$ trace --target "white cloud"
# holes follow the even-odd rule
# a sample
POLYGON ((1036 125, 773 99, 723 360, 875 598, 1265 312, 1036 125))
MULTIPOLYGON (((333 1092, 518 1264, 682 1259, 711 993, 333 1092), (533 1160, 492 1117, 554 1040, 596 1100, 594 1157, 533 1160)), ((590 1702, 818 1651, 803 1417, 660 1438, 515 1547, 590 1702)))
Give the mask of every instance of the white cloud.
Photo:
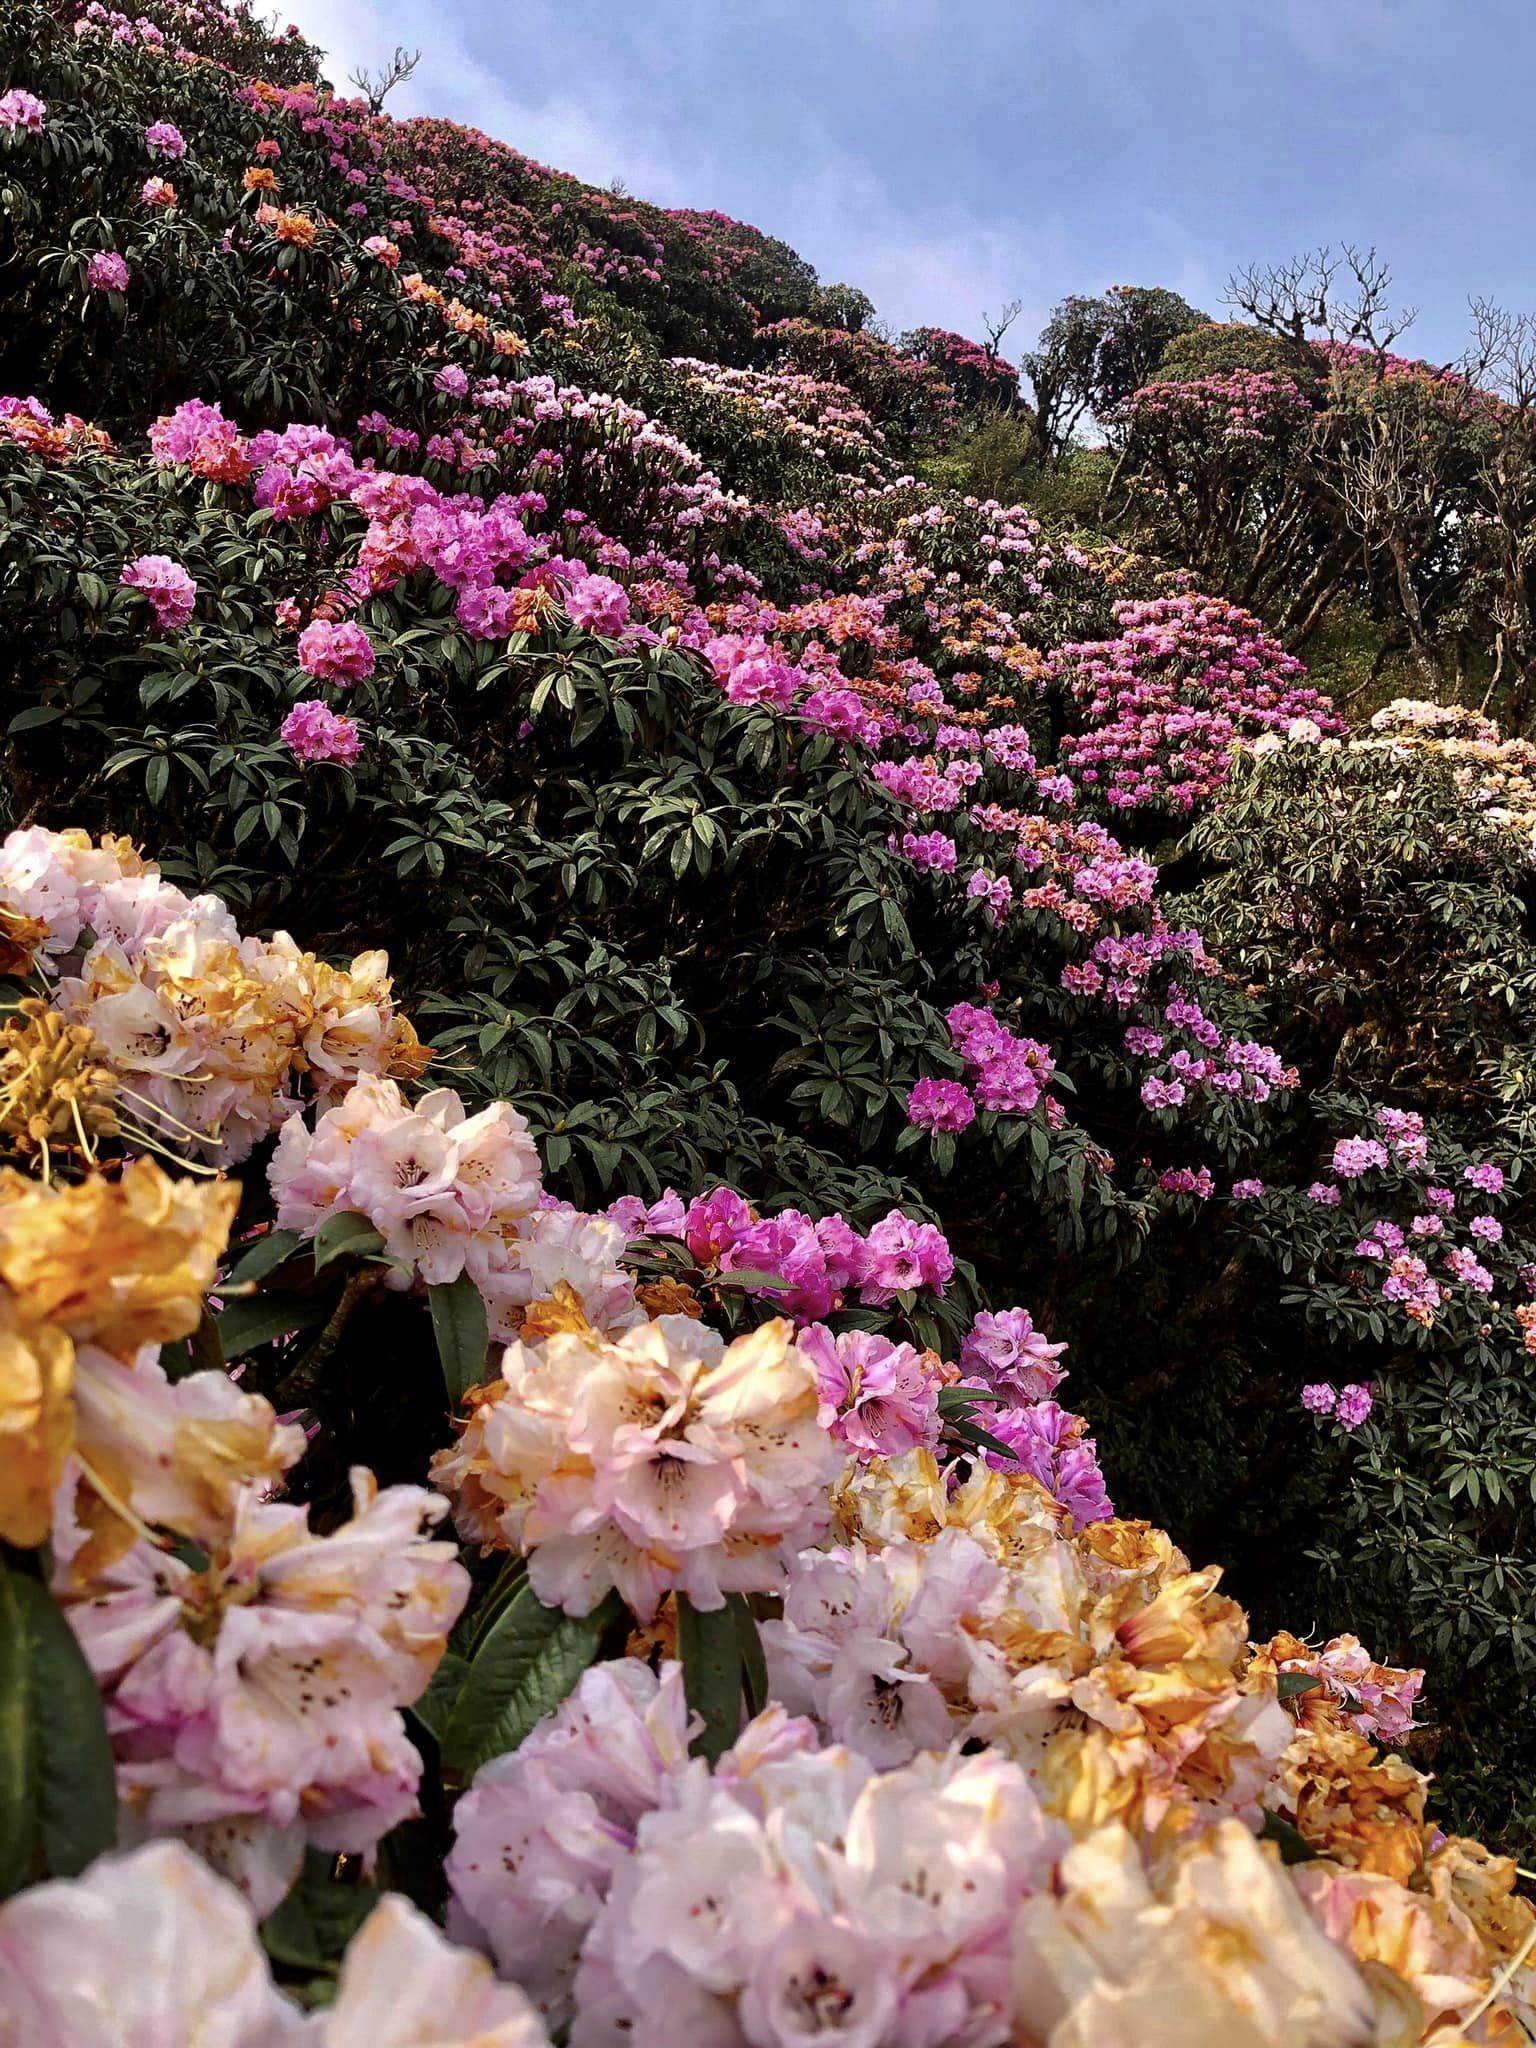
MULTIPOLYGON (((812 166, 796 175, 717 154, 668 114, 666 98, 616 61, 602 62, 602 42, 583 42, 580 95, 519 72, 517 51, 560 49, 563 17, 548 0, 523 0, 503 66, 476 53, 439 3, 429 14, 397 0, 289 0, 301 28, 329 54, 328 71, 337 84, 361 65, 376 70, 397 42, 422 47, 420 67, 388 104, 395 115, 433 114, 470 124, 546 163, 600 185, 619 174, 636 195, 659 205, 713 207, 745 219, 799 251, 827 282, 846 282, 868 293, 882 318, 901 329, 927 323, 979 334, 983 314, 1016 297, 1025 303, 1009 344, 1025 347, 1067 290, 1097 290, 1120 275, 1111 267, 1100 273, 1104 252, 1075 246, 1061 215, 1033 199, 1027 225, 986 219, 953 204, 925 208, 897 198, 868 161, 828 146, 798 154, 812 166)), ((1156 274, 1209 303, 1209 283, 1173 221, 1136 222, 1135 282, 1156 274)))

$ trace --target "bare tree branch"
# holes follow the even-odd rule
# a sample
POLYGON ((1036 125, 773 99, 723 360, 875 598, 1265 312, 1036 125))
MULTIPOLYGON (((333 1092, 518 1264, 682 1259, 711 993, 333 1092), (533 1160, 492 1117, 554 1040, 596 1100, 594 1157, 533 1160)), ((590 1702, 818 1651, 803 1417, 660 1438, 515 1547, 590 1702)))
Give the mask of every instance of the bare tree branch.
POLYGON ((371 114, 378 115, 388 94, 413 74, 420 60, 421 52, 397 45, 389 62, 375 74, 362 67, 350 75, 350 81, 366 100, 371 114))

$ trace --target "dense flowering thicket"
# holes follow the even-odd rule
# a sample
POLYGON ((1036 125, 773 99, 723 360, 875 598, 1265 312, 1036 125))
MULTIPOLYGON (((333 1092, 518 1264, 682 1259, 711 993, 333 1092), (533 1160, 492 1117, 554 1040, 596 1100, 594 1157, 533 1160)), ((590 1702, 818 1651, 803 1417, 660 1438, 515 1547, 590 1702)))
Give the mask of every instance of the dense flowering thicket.
MULTIPOLYGON (((862 299, 742 224, 593 191, 475 133, 332 98, 306 45, 200 0, 148 0, 143 14, 21 5, 0 41, 0 681, 8 812, 0 859, 0 1643, 0 2037, 86 2042, 107 1998, 177 2040, 615 2041, 908 2044, 1511 2040, 1536 2023, 1536 1923, 1512 1863, 1426 1818, 1430 1758, 1459 1814, 1525 1839, 1518 1704, 1536 1653, 1525 1592, 1536 1564, 1536 1227, 1524 1201, 1531 962, 1529 749, 1468 713, 1400 702, 1356 735, 1235 587, 924 476, 963 412, 1010 403, 1011 366, 937 329, 882 341, 862 299), (1267 1642, 1189 1551, 1232 1555, 1267 1642)), ((1170 294, 1124 291, 1062 327, 1135 449, 1218 450, 1236 525, 1263 491, 1243 467, 1322 402, 1267 363, 1153 378, 1198 317, 1170 294)))

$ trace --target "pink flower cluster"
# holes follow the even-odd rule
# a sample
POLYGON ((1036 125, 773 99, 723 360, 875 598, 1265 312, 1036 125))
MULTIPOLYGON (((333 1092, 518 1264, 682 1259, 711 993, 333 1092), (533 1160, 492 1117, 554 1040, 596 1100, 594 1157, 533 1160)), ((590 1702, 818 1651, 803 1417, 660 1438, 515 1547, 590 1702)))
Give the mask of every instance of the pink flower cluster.
POLYGON ((566 586, 564 600, 566 612, 572 623, 586 631, 610 638, 621 632, 630 619, 630 598, 623 586, 606 575, 587 573, 571 580, 566 586))
POLYGON ((1056 1069, 1050 1049, 1036 1040, 1017 1036, 990 1011, 966 1002, 951 1007, 946 1018, 952 1041, 962 1059, 978 1105, 983 1110, 1008 1114, 1027 1114, 1037 1107, 1056 1069))
POLYGON ((939 1362, 934 1356, 870 1332, 854 1330, 836 1334, 818 1323, 801 1332, 797 1343, 816 1368, 822 1423, 854 1456, 892 1458, 919 1447, 934 1448, 939 1437, 939 1362))
POLYGON ((510 1328, 512 1311, 530 1298, 531 1278, 519 1269, 513 1243, 539 1204, 542 1165, 524 1119, 512 1106, 499 1101, 469 1117, 453 1090, 436 1089, 411 1106, 394 1081, 367 1075, 311 1128, 296 1114, 283 1125, 268 1171, 279 1226, 312 1237, 327 1219, 346 1213, 364 1216, 379 1233, 396 1266, 388 1282, 404 1288, 417 1278, 432 1286, 453 1281, 467 1271, 486 1300, 493 1328, 510 1328))
POLYGON ((984 1454, 989 1465, 1006 1472, 1023 1472, 1034 1478, 1069 1511, 1079 1526, 1111 1518, 1114 1512, 1098 1461, 1095 1441, 1088 1434, 1085 1419, 1061 1408, 1055 1401, 1047 1399, 1010 1409, 990 1411, 985 1420, 986 1431, 1007 1447, 1009 1456, 988 1450, 984 1454))
POLYGON ((349 687, 373 675, 376 658, 372 643, 363 628, 348 619, 338 623, 317 617, 300 633, 297 645, 298 663, 305 673, 319 680, 349 687))
POLYGON ((228 483, 242 482, 251 474, 250 448, 234 423, 226 419, 218 406, 194 399, 156 420, 149 431, 152 457, 159 466, 184 465, 197 477, 228 483))
POLYGON ((12 88, 0 95, 0 131, 34 134, 41 133, 45 124, 47 109, 46 102, 22 88, 12 88))
POLYGON ((432 1479, 453 1499, 456 1525, 466 1540, 498 1544, 528 1557, 529 1583, 541 1601, 576 1615, 590 1613, 614 1588, 638 1620, 651 1621, 667 1593, 680 1590, 700 1610, 720 1609, 731 1592, 776 1592, 783 1583, 785 1554, 816 1541, 828 1518, 828 1487, 844 1463, 839 1447, 821 1422, 817 1371, 784 1318, 771 1321, 732 1341, 685 1315, 663 1315, 607 1338, 589 1328, 507 1346, 499 1383, 482 1393, 457 1444, 432 1459, 432 1479))
POLYGON ((907 1121, 914 1127, 940 1133, 957 1133, 967 1128, 975 1119, 976 1101, 962 1082, 924 1077, 917 1081, 909 1092, 907 1104, 907 1121))
POLYGON ((442 1516, 445 1504, 426 1489, 401 1485, 379 1492, 368 1472, 353 1470, 353 1519, 326 1537, 312 1533, 303 1507, 263 1501, 254 1485, 239 1500, 232 1529, 202 1570, 143 1541, 104 1571, 66 1612, 105 1696, 121 1796, 143 1829, 182 1832, 239 1881, 259 1914, 276 1906, 296 1874, 306 1843, 331 1852, 368 1853, 387 1831, 415 1811, 421 1761, 398 1713, 425 1689, 470 1587, 451 1543, 424 1540, 420 1532, 442 1516))
POLYGON ((1425 1672, 1421 1669, 1403 1669, 1377 1664, 1354 1635, 1343 1635, 1332 1639, 1318 1650, 1282 1659, 1279 1670, 1300 1672, 1318 1679, 1329 1695, 1343 1704, 1360 1733, 1370 1740, 1384 1744, 1401 1742, 1420 1724, 1413 1718, 1414 1708, 1423 1687, 1425 1672))
POLYGON ((320 700, 304 700, 294 705, 282 722, 280 734, 297 759, 309 764, 328 763, 350 766, 358 760, 361 749, 359 730, 354 721, 343 715, 334 713, 320 700))
POLYGON ((1309 1412, 1321 1418, 1332 1416, 1345 1432, 1352 1432, 1367 1420, 1374 1406, 1370 1387, 1361 1383, 1351 1383, 1338 1390, 1328 1383, 1311 1383, 1302 1388, 1301 1405, 1309 1412))
POLYGON ((445 1865, 452 1896, 450 1926, 493 1955, 499 1972, 522 1985, 552 2027, 571 2019, 571 1992, 581 1947, 623 1862, 634 1849, 638 1824, 665 1799, 669 1783, 688 1771, 689 1719, 679 1664, 665 1663, 659 1676, 644 1662, 627 1658, 591 1666, 557 1710, 539 1723, 519 1748, 484 1765, 454 1810, 454 1843, 445 1865))
POLYGON ((1004 1311, 978 1313, 961 1344, 959 1363, 962 1374, 994 1391, 1005 1393, 1022 1403, 1048 1399, 1066 1376, 1066 1369, 1056 1363, 1067 1348, 1064 1343, 1052 1344, 1034 1325, 1029 1311, 1016 1307, 1004 1311))
POLYGON ((186 153, 186 142, 177 127, 169 122, 161 121, 152 124, 146 128, 144 138, 147 149, 152 156, 173 160, 181 159, 186 153))
POLYGON ((584 1947, 576 1979, 571 2048, 629 2040, 653 2048, 677 2033, 680 2011, 707 2013, 716 2042, 808 2043, 833 2030, 848 2044, 921 2043, 926 2048, 996 2048, 1008 2038, 1012 1971, 1008 1934, 1021 1901, 1045 1883, 1057 1836, 1022 1768, 996 1753, 923 1755, 881 1774, 850 1752, 815 1748, 812 1731, 770 1710, 748 1727, 713 1779, 701 1772, 681 1778, 669 1803, 644 1816, 584 1947))
POLYGON ((1051 657, 1052 670, 1068 685, 1086 726, 1063 742, 1063 759, 1076 781, 1101 790, 1107 803, 1121 810, 1153 805, 1186 813, 1215 792, 1226 778, 1233 742, 1269 731, 1284 732, 1296 718, 1309 717, 1326 734, 1345 730, 1323 696, 1302 684, 1306 668, 1269 636, 1256 618, 1222 599, 1182 596, 1119 603, 1114 612, 1121 631, 1113 641, 1063 644, 1051 657))
POLYGON ((86 283, 90 290, 122 293, 128 289, 130 280, 128 265, 120 252, 99 250, 91 256, 86 267, 86 283))
POLYGON ((194 614, 197 592, 196 582, 180 564, 163 555, 142 555, 123 568, 119 579, 121 586, 139 591, 149 602, 158 625, 163 629, 174 630, 186 624, 194 614))
MULTIPOLYGON (((659 1233, 682 1236, 698 1266, 728 1273, 739 1268, 775 1275, 781 1287, 748 1287, 748 1292, 763 1294, 798 1323, 818 1322, 855 1293, 864 1305, 883 1306, 903 1293, 925 1290, 942 1295, 953 1273, 953 1256, 939 1227, 910 1219, 899 1209, 891 1211, 864 1234, 838 1214, 815 1220, 792 1208, 761 1218, 735 1190, 719 1187, 689 1203, 675 1219, 666 1211, 659 1233)), ((642 1226, 655 1234, 656 1223, 642 1226)))
POLYGON ((249 459, 258 472, 254 489, 255 504, 271 511, 277 520, 288 521, 317 514, 351 493, 359 474, 346 442, 324 428, 294 423, 279 433, 265 430, 249 442, 249 459))

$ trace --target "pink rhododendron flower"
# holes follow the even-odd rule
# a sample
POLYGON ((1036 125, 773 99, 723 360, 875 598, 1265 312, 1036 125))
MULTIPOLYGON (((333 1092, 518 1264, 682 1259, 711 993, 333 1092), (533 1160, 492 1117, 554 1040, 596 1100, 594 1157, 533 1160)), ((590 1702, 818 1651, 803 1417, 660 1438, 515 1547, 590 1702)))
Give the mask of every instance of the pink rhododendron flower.
POLYGON ((1340 1427, 1351 1432, 1368 1418, 1372 1408, 1372 1396, 1368 1386, 1356 1382, 1344 1386, 1340 1391, 1334 1412, 1340 1427))
POLYGON ((1009 2003, 1008 1931, 1021 1900, 1046 1883, 1054 1834, 1022 1769, 999 1755, 925 1755, 882 1775, 845 1749, 787 1756, 770 1767, 687 1777, 668 1804, 644 1816, 586 1943, 576 1981, 572 2048, 623 2038, 654 2044, 677 2030, 680 2012, 709 2013, 717 2041, 808 2045, 832 2032, 821 2015, 836 2015, 836 2037, 849 2048, 1003 2040, 1009 2003))
POLYGON ((144 141, 151 155, 173 160, 183 157, 186 153, 186 143, 179 130, 170 122, 161 121, 150 125, 145 131, 144 141))
POLYGON ((122 293, 128 289, 130 280, 128 266, 122 255, 115 251, 98 251, 91 256, 86 267, 86 283, 90 290, 122 293))
POLYGON ((1301 1404, 1308 1412, 1321 1416, 1331 1414, 1335 1411, 1338 1400, 1337 1389, 1326 1383, 1310 1383, 1302 1387, 1301 1404))
POLYGON ((834 1333, 818 1323, 800 1333, 796 1343, 815 1366, 823 1424, 857 1456, 890 1458, 937 1442, 939 1427, 937 1361, 908 1346, 862 1330, 834 1333))
POLYGON ((174 208, 177 197, 174 186, 162 176, 152 176, 144 181, 140 195, 142 203, 146 205, 174 208))
POLYGON ((628 622, 630 611, 629 593, 619 584, 607 576, 589 574, 567 585, 564 601, 566 611, 573 624, 597 635, 612 637, 620 632, 628 622))
POLYGON ((333 712, 319 700, 305 700, 293 706, 281 724, 281 736, 299 760, 312 763, 331 762, 351 766, 359 757, 361 744, 358 728, 350 718, 333 712))
POLYGON ((315 618, 299 635, 297 649, 299 665, 308 674, 317 679, 350 686, 371 676, 375 667, 375 652, 367 633, 352 621, 333 622, 315 618))
POLYGON ((1333 1697, 1341 1703, 1362 1735, 1379 1743, 1399 1743, 1420 1724, 1413 1719, 1413 1709, 1425 1681, 1425 1670, 1388 1667, 1377 1664, 1354 1635, 1342 1635, 1331 1640, 1319 1650, 1282 1659, 1279 1669, 1304 1672, 1319 1679, 1333 1697))
POLYGON ((918 1128, 941 1132, 961 1132, 974 1121, 976 1110, 974 1099, 962 1082, 924 1077, 915 1083, 908 1096, 907 1122, 918 1128))
POLYGON ((1358 1178, 1370 1170, 1386 1166, 1388 1162, 1387 1146, 1374 1138, 1355 1137, 1337 1140, 1332 1157, 1332 1170, 1339 1179, 1344 1180, 1358 1178))
POLYGON ((897 1208, 875 1225, 867 1235, 868 1268, 861 1287, 861 1299, 869 1305, 884 1305, 900 1293, 924 1288, 941 1295, 953 1274, 953 1258, 943 1233, 935 1225, 914 1222, 897 1208))
POLYGON ((659 1677, 643 1662, 627 1658, 595 1665, 583 1674, 572 1694, 513 1751, 482 1766, 454 1813, 454 1843, 445 1868, 453 1899, 451 1927, 489 1949, 500 1972, 524 1986, 551 2025, 569 2024, 571 1988, 583 1939, 601 1908, 615 1875, 633 1849, 639 1820, 663 1802, 669 1783, 689 1768, 690 1719, 678 1663, 665 1663, 659 1677))
POLYGON ((1011 1457, 1006 1463, 998 1453, 986 1452, 987 1462, 1001 1469, 1023 1470, 1035 1478, 1070 1512, 1079 1526, 1111 1518, 1114 1513, 1098 1463, 1094 1440, 1086 1435, 1087 1424, 1049 1399, 1031 1406, 991 1412, 986 1419, 987 1432, 1008 1446, 1011 1457))
POLYGON ((159 626, 170 631, 186 624, 195 609, 197 584, 182 566, 164 555, 143 555, 122 569, 119 581, 122 586, 140 591, 149 601, 159 626))
POLYGON ((515 1302, 532 1299, 530 1275, 518 1276, 516 1239, 539 1202, 541 1168, 526 1122, 511 1105, 498 1101, 470 1117, 453 1090, 433 1090, 412 1107, 393 1081, 369 1075, 358 1082, 310 1128, 298 1114, 285 1123, 267 1172, 279 1225, 312 1236, 329 1217, 344 1213, 363 1215, 380 1233, 396 1265, 388 1284, 404 1288, 418 1277, 430 1286, 451 1282, 467 1271, 486 1299, 493 1329, 503 1322, 515 1302))
POLYGON ((1231 1192, 1233 1200, 1248 1200, 1261 1198, 1265 1192, 1265 1184, 1257 1178, 1245 1178, 1234 1181, 1231 1192))
POLYGON ((347 1947, 332 2001, 319 2013, 307 2014, 274 1985, 250 1900, 177 1842, 158 1842, 96 1860, 80 1878, 37 1885, 0 1906, 0 2022, 17 2048, 128 2048, 412 2048, 549 2048, 545 2031, 521 1990, 496 1982, 485 1957, 453 1946, 424 1915, 396 1893, 381 1900, 347 1947))
POLYGON ((426 1540, 419 1534, 445 1511, 440 1498, 416 1486, 377 1487, 366 1470, 354 1469, 352 1520, 327 1537, 313 1534, 303 1507, 261 1501, 254 1486, 238 1502, 231 1531, 201 1571, 142 1542, 102 1572, 65 1610, 106 1699, 122 1800, 139 1825, 155 1833, 194 1830, 197 1847, 238 1876, 258 1912, 271 1911, 295 1875, 305 1842, 333 1852, 369 1853, 384 1833, 414 1811, 420 1759, 397 1712, 425 1690, 470 1587, 451 1544, 426 1540))
POLYGON ((33 134, 41 133, 45 124, 47 109, 46 103, 35 95, 20 88, 13 88, 0 95, 0 130, 33 134))
POLYGON ((679 1588, 700 1609, 718 1609, 731 1591, 775 1591, 783 1580, 782 1551, 803 1547, 827 1521, 827 1487, 843 1459, 820 1421, 816 1372, 786 1320, 771 1321, 730 1343, 701 1323, 670 1314, 605 1340, 598 1333, 560 1333, 535 1343, 508 1346, 496 1396, 479 1402, 459 1443, 432 1460, 433 1480, 454 1498, 456 1525, 528 1555, 529 1583, 542 1602, 589 1614, 613 1587, 640 1620, 651 1620, 666 1593, 679 1588))
POLYGON ((225 419, 219 407, 193 399, 155 421, 150 430, 151 453, 158 464, 184 463, 195 475, 227 483, 243 482, 251 473, 247 444, 235 424, 225 419))
POLYGON ((962 1341, 959 1360, 962 1373, 1025 1403, 1049 1398, 1066 1376, 1066 1369, 1056 1363, 1067 1347, 1065 1343, 1051 1344, 1033 1324, 1029 1311, 1017 1307, 1002 1311, 978 1313, 962 1341))

